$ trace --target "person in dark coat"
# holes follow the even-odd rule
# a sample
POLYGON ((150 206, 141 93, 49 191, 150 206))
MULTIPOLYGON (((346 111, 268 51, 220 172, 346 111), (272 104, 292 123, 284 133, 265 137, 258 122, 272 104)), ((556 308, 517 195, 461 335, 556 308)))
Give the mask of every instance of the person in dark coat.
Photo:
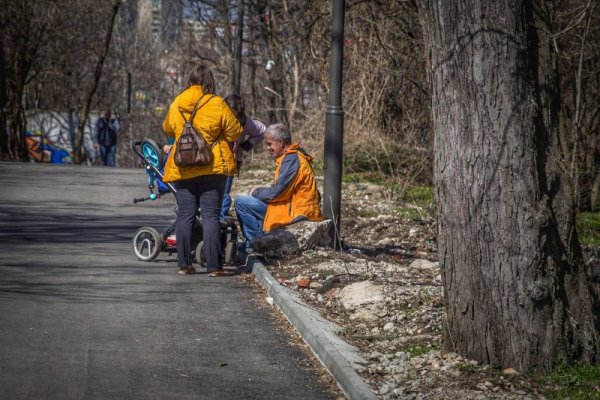
POLYGON ((101 159, 104 165, 113 167, 117 164, 115 162, 116 152, 117 138, 120 132, 120 122, 118 117, 112 118, 111 110, 106 110, 103 115, 97 120, 93 139, 95 148, 99 151, 101 159))

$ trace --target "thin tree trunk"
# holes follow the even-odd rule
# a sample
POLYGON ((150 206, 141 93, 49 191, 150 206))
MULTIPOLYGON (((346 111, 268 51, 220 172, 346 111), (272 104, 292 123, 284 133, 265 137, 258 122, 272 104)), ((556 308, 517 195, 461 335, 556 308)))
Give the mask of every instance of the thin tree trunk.
POLYGON ((444 348, 492 365, 522 369, 550 366, 558 360, 596 361, 598 357, 598 304, 588 283, 576 233, 572 194, 561 157, 558 137, 559 85, 555 54, 549 37, 536 28, 542 23, 534 17, 534 4, 529 0, 500 0, 492 2, 481 0, 424 1, 420 3, 430 59, 435 140, 435 178, 439 220, 439 248, 446 298, 444 348))
POLYGON ((295 124, 297 109, 297 103, 300 97, 300 68, 297 55, 295 53, 292 57, 292 69, 293 89, 288 115, 289 126, 291 131, 294 132, 296 127, 295 128, 295 124))
POLYGON ((77 129, 75 144, 76 152, 75 162, 80 163, 82 159, 82 151, 84 131, 89 116, 89 112, 94 95, 98 87, 100 79, 102 75, 104 63, 107 57, 110 47, 111 39, 113 34, 116 17, 122 4, 122 0, 117 0, 113 6, 108 29, 106 35, 105 42, 95 68, 94 79, 92 86, 86 97, 84 105, 79 114, 79 121, 77 129))
POLYGON ((6 90, 7 86, 6 81, 6 70, 4 54, 4 48, 3 41, 0 39, 0 159, 6 159, 10 158, 9 155, 8 132, 6 124, 7 120, 5 112, 5 106, 7 105, 8 99, 6 90))
POLYGON ((239 95, 241 95, 241 81, 242 59, 243 40, 244 20, 244 5, 243 0, 238 0, 237 15, 236 33, 234 47, 234 51, 232 75, 232 93, 239 95))
POLYGON ((27 77, 31 67, 31 62, 33 55, 27 55, 15 63, 16 81, 13 86, 12 94, 9 90, 9 99, 7 107, 9 111, 9 121, 8 125, 9 135, 9 150, 10 158, 22 161, 26 161, 29 159, 28 152, 25 140, 26 122, 26 116, 23 103, 23 99, 27 77))
POLYGON ((583 79, 582 75, 584 55, 586 44, 586 40, 592 18, 593 7, 589 8, 589 3, 585 13, 587 16, 584 31, 580 40, 580 49, 576 75, 575 80, 575 114, 573 120, 573 148, 571 156, 570 179, 574 186, 573 190, 575 194, 577 203, 576 206, 578 210, 581 205, 581 198, 579 181, 580 173, 578 166, 578 162, 580 157, 579 153, 582 119, 585 112, 582 102, 583 79))
MULTIPOLYGON (((47 28, 51 23, 50 18, 41 21, 34 18, 34 5, 27 2, 13 3, 13 14, 7 20, 5 14, 1 20, 4 24, 3 39, 8 42, 3 44, 6 58, 3 63, 4 72, 8 77, 6 84, 6 101, 4 106, 7 132, 6 136, 8 152, 2 155, 6 158, 28 161, 28 152, 25 141, 26 118, 23 100, 28 77, 39 50, 47 38, 47 28)), ((2 5, 6 8, 2 11, 7 11, 7 5, 2 5)))
POLYGON ((250 90, 250 94, 252 97, 252 110, 251 115, 257 117, 257 95, 258 89, 257 91, 256 76, 256 62, 252 57, 249 61, 249 74, 250 90))

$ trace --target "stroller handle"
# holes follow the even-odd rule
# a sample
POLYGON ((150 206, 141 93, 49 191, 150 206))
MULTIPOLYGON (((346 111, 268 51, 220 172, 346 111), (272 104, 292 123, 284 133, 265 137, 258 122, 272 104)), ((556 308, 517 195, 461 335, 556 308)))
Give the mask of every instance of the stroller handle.
POLYGON ((134 198, 133 201, 134 204, 145 201, 150 200, 155 200, 160 197, 159 195, 152 193, 147 197, 143 198, 134 198))
MULTIPOLYGON (((132 140, 131 143, 131 147, 132 149, 140 158, 145 159, 145 158, 141 151, 141 147, 144 141, 145 140, 132 140)), ((156 143, 157 146, 162 149, 163 145, 160 143, 156 143)))
MULTIPOLYGON (((135 154, 137 154, 144 162, 146 171, 149 175, 153 174, 159 177, 162 181, 163 177, 163 173, 154 165, 146 158, 142 152, 142 145, 146 142, 150 140, 145 139, 143 140, 131 140, 131 147, 135 154)), ((165 183, 171 193, 176 194, 176 190, 173 184, 169 183, 165 183)), ((152 147, 160 147, 155 151, 160 151, 161 145, 152 141, 149 141, 155 145, 152 147)), ((155 200, 154 198, 149 200, 155 200)), ((145 199, 148 200, 148 198, 145 199)), ((136 203, 136 201, 133 202, 136 203)))
POLYGON ((139 157, 144 158, 142 153, 141 153, 140 149, 142 142, 142 140, 132 140, 131 143, 131 147, 132 149, 139 157))

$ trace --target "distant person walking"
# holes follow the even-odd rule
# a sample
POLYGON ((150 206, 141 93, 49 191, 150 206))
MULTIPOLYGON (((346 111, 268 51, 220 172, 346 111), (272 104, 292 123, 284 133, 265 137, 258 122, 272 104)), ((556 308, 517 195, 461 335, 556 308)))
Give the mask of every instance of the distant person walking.
POLYGON ((121 128, 118 114, 113 118, 110 110, 106 110, 103 115, 103 116, 97 119, 93 140, 95 149, 99 151, 103 165, 114 167, 115 163, 117 139, 121 128))

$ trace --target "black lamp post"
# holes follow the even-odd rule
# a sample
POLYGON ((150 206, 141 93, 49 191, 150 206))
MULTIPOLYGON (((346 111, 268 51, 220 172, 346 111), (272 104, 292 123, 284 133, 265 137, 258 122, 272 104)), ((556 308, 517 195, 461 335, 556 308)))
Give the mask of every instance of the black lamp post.
POLYGON ((326 119, 324 153, 324 192, 323 203, 324 215, 334 221, 333 230, 331 235, 333 249, 341 250, 340 230, 341 204, 341 183, 343 159, 343 136, 344 114, 342 103, 342 78, 345 0, 333 0, 332 37, 332 45, 330 75, 331 76, 329 105, 326 112, 326 119))

